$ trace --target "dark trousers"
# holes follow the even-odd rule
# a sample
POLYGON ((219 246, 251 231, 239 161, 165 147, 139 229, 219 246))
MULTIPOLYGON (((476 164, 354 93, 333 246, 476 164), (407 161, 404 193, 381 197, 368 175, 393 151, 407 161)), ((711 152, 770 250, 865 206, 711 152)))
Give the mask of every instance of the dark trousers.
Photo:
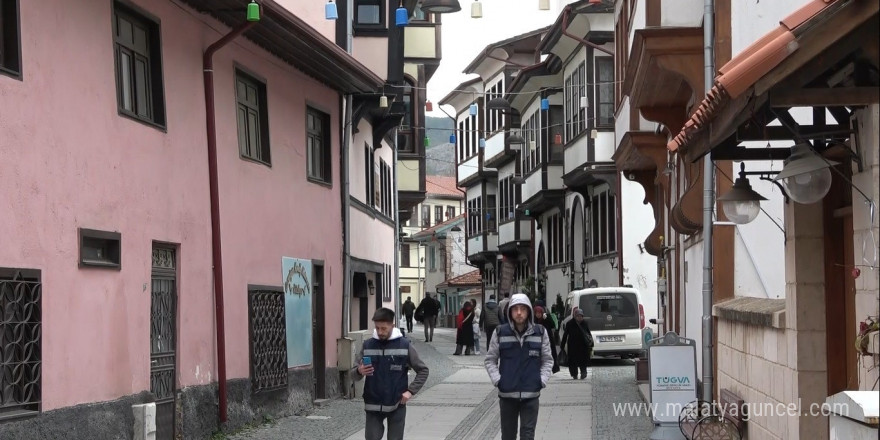
POLYGON ((501 440, 516 440, 517 436, 517 429, 519 426, 519 440, 533 440, 535 435, 535 430, 537 422, 539 409, 539 399, 535 398, 522 400, 509 398, 499 398, 501 433, 501 440))
POLYGON ((568 367, 570 374, 573 378, 578 378, 578 369, 582 377, 585 377, 587 373, 587 367, 589 366, 590 362, 589 358, 580 359, 569 357, 568 367))
POLYGON ((401 405, 395 410, 391 412, 365 411, 366 415, 365 432, 365 440, 382 440, 385 428, 383 423, 386 418, 388 422, 388 440, 402 440, 404 437, 406 410, 406 405, 401 405))
POLYGON ((490 343, 493 336, 495 332, 496 327, 486 327, 485 331, 486 335, 486 349, 485 349, 488 353, 490 343))
POLYGON ((430 316, 426 315, 423 320, 425 336, 426 341, 429 342, 433 340, 433 336, 436 323, 437 315, 430 316))
POLYGON ((413 323, 413 316, 411 315, 406 315, 407 332, 410 333, 412 333, 413 323))

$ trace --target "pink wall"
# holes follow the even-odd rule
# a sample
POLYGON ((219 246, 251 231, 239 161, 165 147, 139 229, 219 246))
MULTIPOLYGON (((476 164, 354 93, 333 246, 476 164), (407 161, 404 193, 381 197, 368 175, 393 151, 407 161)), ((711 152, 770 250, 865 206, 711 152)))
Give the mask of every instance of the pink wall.
MULTIPOLYGON (((180 244, 178 270, 178 385, 182 387, 216 381, 208 184, 201 52, 221 35, 199 22, 203 15, 182 13, 179 7, 162 0, 136 2, 161 20, 167 132, 117 115, 111 23, 111 2, 48 0, 21 3, 23 82, 0 74, 0 185, 1 227, 5 237, 0 266, 41 269, 43 284, 43 410, 81 403, 108 400, 149 389, 150 255, 153 240, 180 244), (122 271, 78 268, 77 227, 121 232, 122 271)), ((246 289, 248 284, 281 286, 281 256, 325 260, 327 323, 337 322, 341 304, 341 250, 338 154, 338 95, 241 38, 214 56, 226 307, 227 372, 230 379, 248 377, 248 329, 246 289), (239 159, 234 111, 233 62, 267 80, 272 168, 239 159), (306 102, 332 115, 333 135, 333 188, 308 183, 305 177, 304 116, 306 102)), ((341 332, 336 324, 327 328, 327 366, 335 366, 335 343, 341 332)), ((212 28, 226 29, 213 21, 212 28)))

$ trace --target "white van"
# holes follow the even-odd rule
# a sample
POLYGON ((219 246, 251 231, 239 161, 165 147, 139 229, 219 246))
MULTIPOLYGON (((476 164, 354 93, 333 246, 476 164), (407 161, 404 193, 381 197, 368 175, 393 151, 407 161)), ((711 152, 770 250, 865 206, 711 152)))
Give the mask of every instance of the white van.
POLYGON ((560 341, 564 331, 564 325, 572 319, 572 311, 575 306, 583 310, 585 320, 588 324, 594 340, 593 356, 619 356, 623 358, 643 357, 642 330, 645 326, 644 308, 638 290, 628 287, 603 287, 577 290, 570 293, 565 303, 565 315, 560 327, 560 341))

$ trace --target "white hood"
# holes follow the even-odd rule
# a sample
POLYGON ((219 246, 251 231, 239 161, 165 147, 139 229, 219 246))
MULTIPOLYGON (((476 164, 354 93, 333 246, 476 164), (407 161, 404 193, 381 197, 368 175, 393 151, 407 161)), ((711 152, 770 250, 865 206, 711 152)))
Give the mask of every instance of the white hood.
MULTIPOLYGON (((392 340, 397 339, 403 337, 403 335, 397 327, 396 327, 394 328, 393 328, 390 336, 387 340, 392 340)), ((378 340, 380 339, 376 330, 374 328, 372 335, 373 338, 378 340)))
POLYGON ((529 315, 528 322, 531 326, 534 322, 534 314, 533 310, 532 305, 527 295, 522 293, 518 293, 511 296, 509 304, 507 306, 507 312, 508 320, 513 327, 513 320, 511 315, 511 311, 514 306, 519 304, 526 305, 529 310, 529 315))

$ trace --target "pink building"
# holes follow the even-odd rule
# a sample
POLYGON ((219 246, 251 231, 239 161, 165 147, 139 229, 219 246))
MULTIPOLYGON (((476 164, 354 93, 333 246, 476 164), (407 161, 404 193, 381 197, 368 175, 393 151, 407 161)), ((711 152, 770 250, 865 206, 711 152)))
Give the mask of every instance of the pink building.
POLYGON ((343 118, 353 95, 375 96, 386 81, 331 41, 322 10, 309 6, 298 12, 264 0, 259 22, 246 21, 247 0, 126 0, 99 2, 80 0, 0 1, 0 230, 4 231, 0 269, 0 438, 45 438, 75 432, 74 438, 115 438, 132 435, 131 405, 156 400, 158 438, 203 438, 218 428, 218 420, 234 427, 267 414, 282 415, 312 405, 312 399, 339 394, 335 344, 347 329, 340 319, 343 309, 342 177, 340 171, 343 118), (304 290, 310 293, 309 312, 318 324, 291 341, 285 322, 285 299, 304 290), (247 23, 250 27, 206 58, 206 48, 247 23), (308 361, 291 365, 292 350, 308 361))

